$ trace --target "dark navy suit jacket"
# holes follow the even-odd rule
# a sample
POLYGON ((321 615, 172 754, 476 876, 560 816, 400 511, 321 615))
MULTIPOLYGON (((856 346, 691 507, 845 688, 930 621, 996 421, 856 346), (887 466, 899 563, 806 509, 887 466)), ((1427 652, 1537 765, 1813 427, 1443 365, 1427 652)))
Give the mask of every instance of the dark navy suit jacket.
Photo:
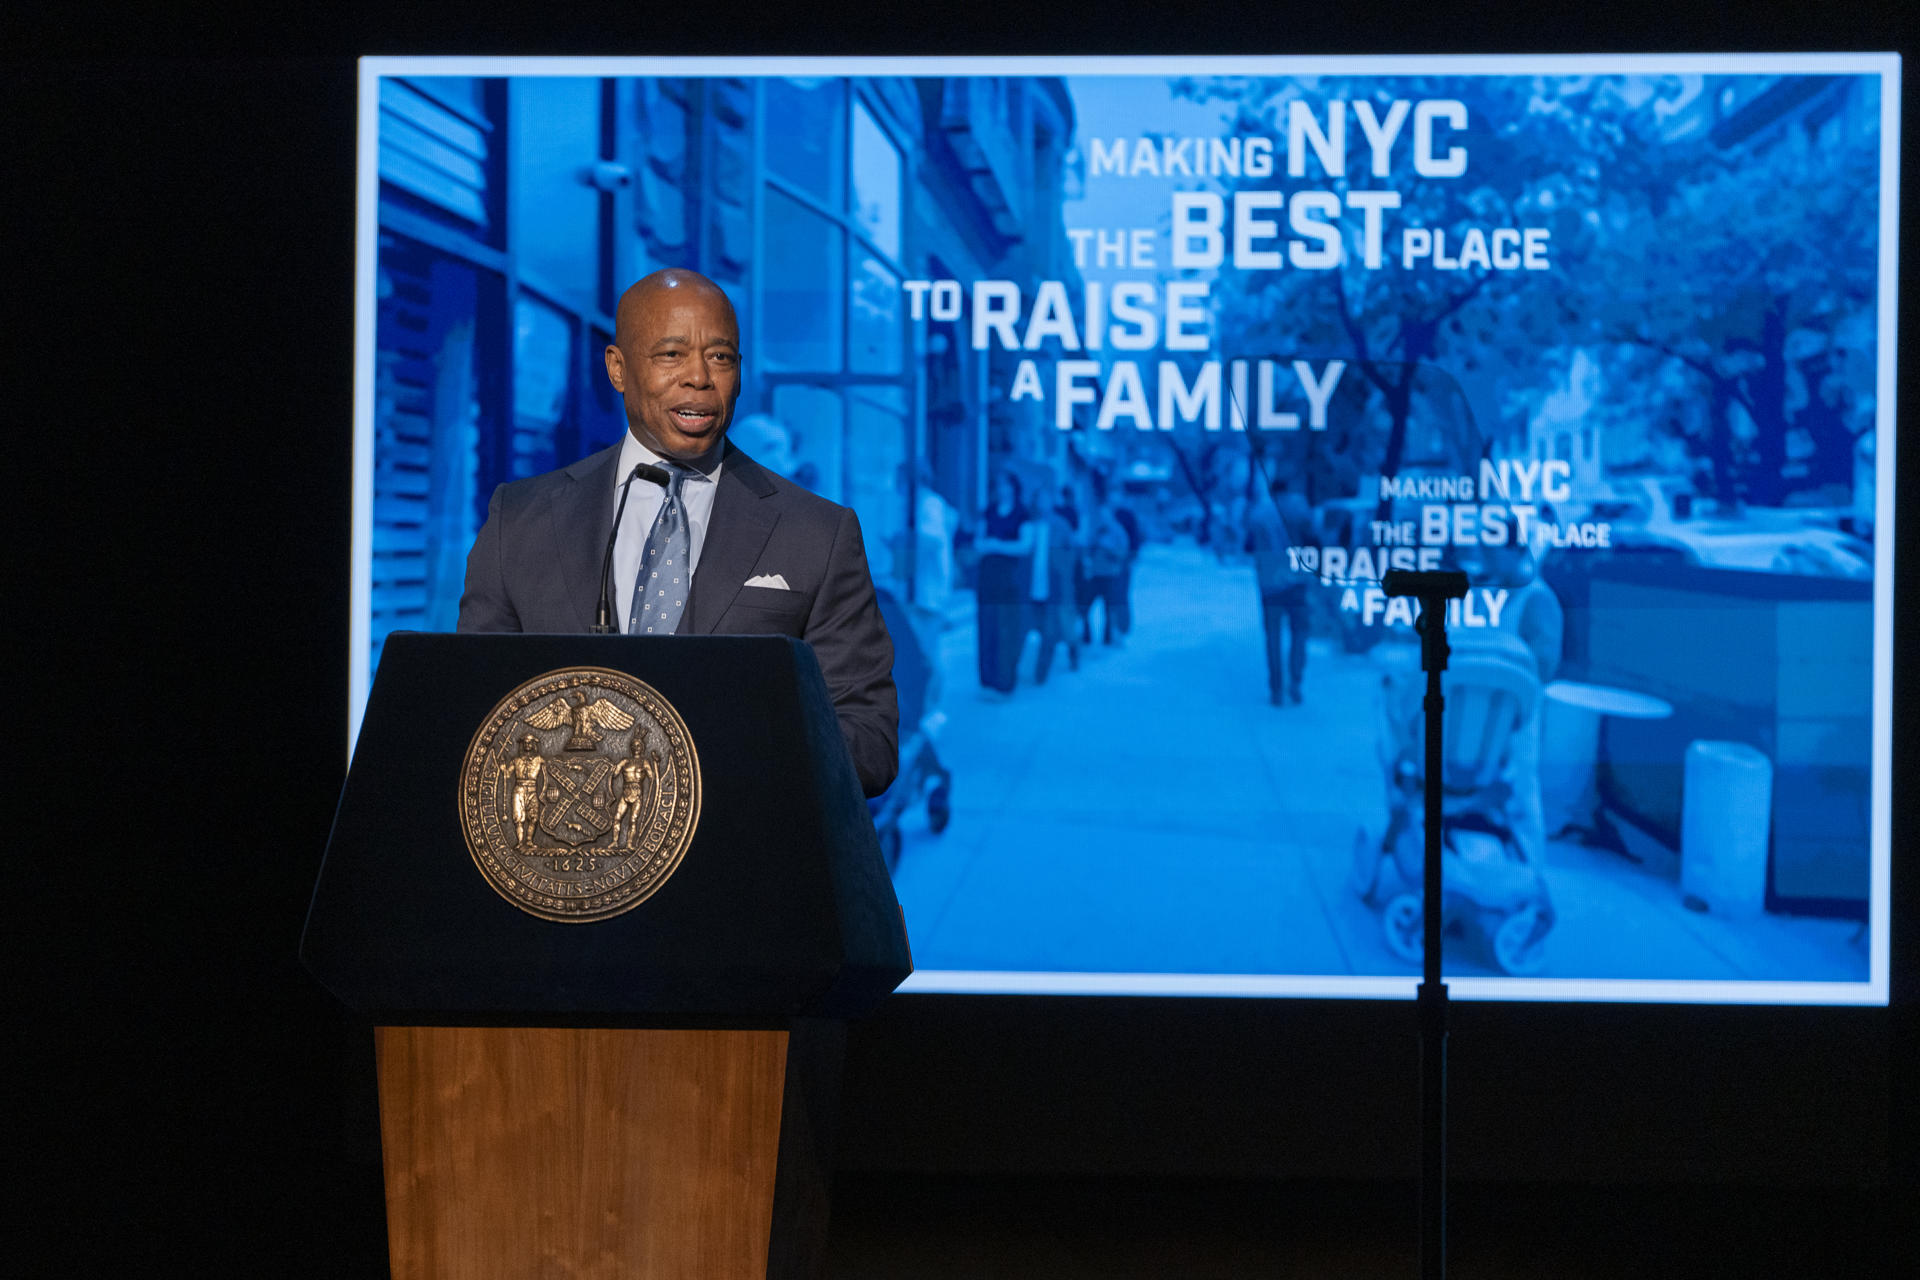
MULTIPOLYGON (((689 601, 677 630, 680 635, 784 634, 808 641, 817 655, 859 778, 869 797, 883 791, 898 771, 898 715, 891 641, 880 614, 856 515, 775 475, 728 443, 689 601), (744 585, 753 576, 781 574, 791 590, 744 585)), ((497 487, 468 561, 457 627, 460 632, 586 632, 597 613, 601 557, 614 517, 618 444, 561 469, 497 487)))

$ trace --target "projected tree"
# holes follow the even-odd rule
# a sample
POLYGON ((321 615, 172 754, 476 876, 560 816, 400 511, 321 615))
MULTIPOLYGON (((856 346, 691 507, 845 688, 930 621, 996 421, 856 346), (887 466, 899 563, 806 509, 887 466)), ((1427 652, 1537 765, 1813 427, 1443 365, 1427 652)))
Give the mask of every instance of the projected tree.
MULTIPOLYGON (((1461 382, 1484 412, 1523 414, 1553 390, 1581 348, 1603 372, 1591 422, 1605 427, 1611 458, 1659 462, 1659 436, 1675 440, 1702 471, 1702 485, 1724 503, 1778 504, 1797 489, 1848 486, 1858 443, 1872 423, 1878 142, 1870 85, 1853 113, 1810 110, 1752 141, 1674 127, 1665 110, 1676 83, 1587 77, 1183 82, 1186 96, 1229 101, 1240 136, 1286 136, 1290 103, 1302 103, 1324 120, 1328 102, 1365 100, 1382 120, 1395 99, 1450 98, 1467 106, 1470 162, 1458 178, 1419 177, 1395 165, 1382 177, 1349 118, 1344 172, 1327 174, 1312 156, 1299 176, 1241 180, 1239 189, 1332 190, 1345 203, 1350 192, 1391 190, 1401 197, 1389 227, 1423 227, 1457 245, 1472 227, 1532 226, 1550 231, 1552 264, 1547 271, 1435 270, 1430 262, 1404 266, 1391 230, 1378 269, 1364 265, 1361 220, 1343 217, 1344 262, 1337 270, 1231 271, 1219 283, 1222 332, 1268 349, 1344 353, 1375 388, 1377 426, 1341 440, 1289 439, 1277 445, 1311 476, 1336 486, 1369 472, 1397 473, 1424 418, 1422 366, 1436 366, 1461 382)), ((1497 422, 1469 426, 1445 412, 1430 415, 1446 440, 1441 463, 1457 467, 1481 455, 1497 422)))
POLYGON ((1291 103, 1302 102, 1324 120, 1328 102, 1365 100, 1375 121, 1389 120, 1395 100, 1450 99, 1466 105, 1468 128, 1457 137, 1471 155, 1464 174, 1452 179, 1414 176, 1405 126, 1388 173, 1381 175, 1350 114, 1343 167, 1329 174, 1313 155, 1300 175, 1240 180, 1239 190, 1333 191, 1347 207, 1350 193, 1394 191, 1401 203, 1388 213, 1379 266, 1366 266, 1361 218, 1342 217, 1343 263, 1333 269, 1226 272, 1218 289, 1223 335, 1260 350, 1342 354, 1372 386, 1376 410, 1337 441, 1313 436, 1280 444, 1308 474, 1351 491, 1352 478, 1371 472, 1398 474, 1422 418, 1430 418, 1444 456, 1421 460, 1458 468, 1483 455, 1493 423, 1477 423, 1448 399, 1437 370, 1462 383, 1545 391, 1554 371, 1541 353, 1564 343, 1566 326, 1586 313, 1577 294, 1583 285, 1557 264, 1579 261, 1595 229, 1585 215, 1629 136, 1625 123, 1633 108, 1601 82, 1503 78, 1372 77, 1183 82, 1186 97, 1228 100, 1235 108, 1234 131, 1242 136, 1286 137, 1291 103), (1420 227, 1459 247, 1469 232, 1526 226, 1549 232, 1553 267, 1545 271, 1403 267, 1399 229, 1420 227))
POLYGON ((1872 423, 1878 193, 1876 131, 1828 128, 1824 136, 1792 123, 1767 145, 1724 150, 1703 144, 1655 155, 1649 182, 1610 185, 1596 212, 1601 222, 1592 274, 1605 288, 1590 291, 1586 336, 1598 344, 1608 383, 1629 393, 1606 396, 1595 408, 1611 423, 1629 417, 1665 424, 1703 464, 1706 485, 1721 504, 1777 505, 1795 490, 1851 485, 1856 445, 1872 423))

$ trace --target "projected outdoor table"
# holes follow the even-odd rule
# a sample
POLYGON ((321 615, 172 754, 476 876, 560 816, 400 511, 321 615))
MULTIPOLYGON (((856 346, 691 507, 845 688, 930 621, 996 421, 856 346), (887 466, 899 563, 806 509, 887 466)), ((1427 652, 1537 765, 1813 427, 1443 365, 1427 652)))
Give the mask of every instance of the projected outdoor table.
POLYGON ((1657 696, 1617 687, 1572 681, 1554 681, 1543 689, 1549 704, 1545 713, 1540 767, 1543 806, 1549 834, 1593 831, 1597 806, 1596 770, 1599 729, 1602 716, 1649 720, 1667 718, 1674 712, 1671 704, 1657 696))

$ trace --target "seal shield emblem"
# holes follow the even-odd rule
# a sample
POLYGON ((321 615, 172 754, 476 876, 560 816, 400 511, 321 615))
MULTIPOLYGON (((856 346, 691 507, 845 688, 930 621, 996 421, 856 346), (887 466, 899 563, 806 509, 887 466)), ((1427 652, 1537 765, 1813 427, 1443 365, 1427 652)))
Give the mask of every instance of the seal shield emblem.
POLYGON ((601 921, 632 909, 660 888, 679 866, 698 824, 702 791, 697 753, 685 723, 670 703, 649 685, 625 673, 583 666, 554 671, 525 682, 501 700, 476 732, 462 764, 459 801, 462 830, 477 868, 493 889, 522 910, 550 920, 572 922, 601 921))

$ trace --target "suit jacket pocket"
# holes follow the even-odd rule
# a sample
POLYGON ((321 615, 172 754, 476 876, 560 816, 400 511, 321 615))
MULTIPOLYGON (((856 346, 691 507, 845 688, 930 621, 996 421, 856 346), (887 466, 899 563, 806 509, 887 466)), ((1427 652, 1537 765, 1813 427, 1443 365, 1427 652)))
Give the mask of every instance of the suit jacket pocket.
POLYGON ((753 586, 742 586, 721 620, 719 631, 750 634, 787 634, 797 637, 801 635, 811 606, 811 597, 803 592, 753 586))

